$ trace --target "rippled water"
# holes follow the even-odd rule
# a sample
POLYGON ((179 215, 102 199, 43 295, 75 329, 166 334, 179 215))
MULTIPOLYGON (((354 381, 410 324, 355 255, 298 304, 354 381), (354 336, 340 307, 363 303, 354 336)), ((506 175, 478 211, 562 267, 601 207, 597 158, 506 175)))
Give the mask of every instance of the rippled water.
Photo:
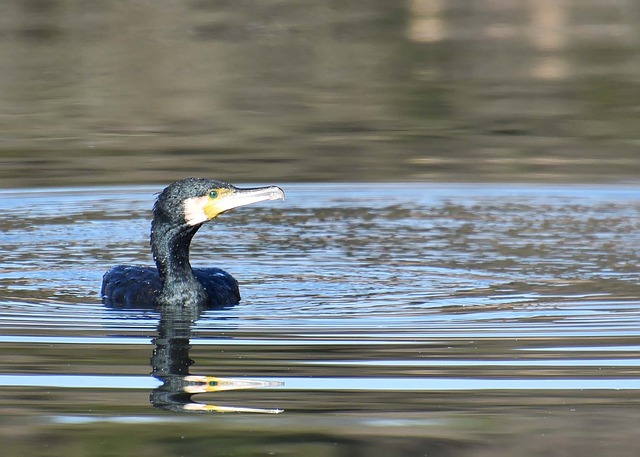
POLYGON ((638 260, 640 253, 640 188, 636 186, 565 186, 369 184, 285 185, 288 200, 239 209, 202 228, 193 242, 193 264, 224 267, 240 281, 243 300, 239 306, 195 315, 144 310, 112 310, 100 304, 100 276, 113 263, 151 263, 148 245, 150 207, 159 186, 0 191, 0 336, 1 436, 9 455, 267 455, 586 455, 635 455, 640 444, 636 428, 640 418, 640 322, 638 260), (206 403, 213 411, 250 409, 274 413, 192 414, 206 403))

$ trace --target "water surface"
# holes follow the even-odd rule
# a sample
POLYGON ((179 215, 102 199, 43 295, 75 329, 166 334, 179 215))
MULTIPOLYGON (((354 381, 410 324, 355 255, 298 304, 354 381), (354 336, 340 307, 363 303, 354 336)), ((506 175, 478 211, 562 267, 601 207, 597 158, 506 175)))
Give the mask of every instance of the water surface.
POLYGON ((287 184, 287 200, 238 209, 203 227, 193 241, 193 264, 224 267, 240 281, 243 298, 240 306, 198 314, 106 309, 99 297, 101 276, 109 266, 121 263, 150 264, 148 240, 150 210, 157 187, 102 187, 8 190, 0 191, 0 361, 1 435, 7 455, 146 455, 152 448, 154 455, 474 455, 582 455, 589 453, 633 456, 640 445, 636 427, 640 418, 640 323, 638 265, 640 238, 640 189, 636 186, 597 186, 344 184, 320 185, 287 184), (246 388, 175 396, 173 381, 201 387, 199 378, 183 377, 188 374, 263 383, 258 387, 221 380, 217 386, 246 388), (280 414, 214 412, 246 408, 280 414), (196 414, 200 405, 209 405, 209 414, 196 414))
POLYGON ((592 1, 527 1, 357 0, 342 2, 281 0, 262 2, 196 0, 71 2, 31 0, 0 3, 0 187, 169 182, 185 174, 219 175, 233 181, 462 181, 611 182, 640 178, 640 138, 638 102, 640 63, 640 17, 636 0, 592 1))

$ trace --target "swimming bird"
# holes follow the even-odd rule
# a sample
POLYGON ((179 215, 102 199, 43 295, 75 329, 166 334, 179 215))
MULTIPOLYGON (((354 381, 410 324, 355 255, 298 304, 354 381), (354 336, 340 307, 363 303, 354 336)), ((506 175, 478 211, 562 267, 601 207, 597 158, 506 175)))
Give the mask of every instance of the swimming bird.
POLYGON ((160 193, 154 205, 150 242, 156 268, 148 267, 117 265, 104 274, 101 292, 103 301, 107 306, 121 308, 146 308, 168 306, 214 308, 235 305, 241 300, 237 281, 227 272, 218 268, 192 268, 189 261, 189 251, 191 240, 202 225, 223 213, 237 207, 267 200, 284 199, 284 192, 277 186, 243 189, 218 180, 199 178, 189 178, 172 183, 160 193))

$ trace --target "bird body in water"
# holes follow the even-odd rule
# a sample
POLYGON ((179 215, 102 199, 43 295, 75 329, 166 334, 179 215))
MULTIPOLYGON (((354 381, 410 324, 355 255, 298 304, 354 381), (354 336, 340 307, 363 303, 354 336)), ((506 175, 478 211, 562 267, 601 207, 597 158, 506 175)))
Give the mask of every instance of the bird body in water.
POLYGON ((200 178, 188 178, 171 184, 160 193, 153 208, 153 220, 151 226, 151 247, 156 268, 119 265, 112 268, 104 274, 101 293, 104 303, 108 306, 119 308, 146 308, 158 306, 176 306, 214 308, 235 305, 241 300, 237 281, 228 273, 218 268, 192 268, 189 261, 189 249, 192 238, 201 226, 221 214, 236 207, 267 200, 284 199, 284 191, 275 186, 247 189, 240 189, 222 181, 200 178))

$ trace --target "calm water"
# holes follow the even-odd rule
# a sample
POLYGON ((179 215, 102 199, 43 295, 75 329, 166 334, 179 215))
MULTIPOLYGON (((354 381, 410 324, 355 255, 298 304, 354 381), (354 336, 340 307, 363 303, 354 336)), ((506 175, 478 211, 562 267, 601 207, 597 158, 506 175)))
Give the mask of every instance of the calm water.
POLYGON ((193 264, 222 266, 239 279, 244 301, 237 307, 197 314, 105 309, 98 296, 103 270, 116 263, 151 263, 148 248, 149 210, 158 187, 73 188, 0 191, 0 361, 0 434, 6 456, 169 455, 441 456, 458 455, 636 455, 640 445, 637 429, 640 417, 640 283, 637 269, 640 241, 640 186, 397 185, 393 184, 331 185, 286 185, 287 200, 240 209, 201 229, 193 242, 193 264), (185 376, 225 377, 223 381, 185 376))
POLYGON ((341 2, 322 0, 232 1, 226 0, 102 1, 17 0, 0 3, 0 187, 25 187, 169 182, 190 174, 220 176, 235 182, 258 181, 441 181, 615 182, 640 179, 640 112, 638 105, 640 62, 640 17, 637 0, 522 0, 447 0, 352 0, 341 2))

